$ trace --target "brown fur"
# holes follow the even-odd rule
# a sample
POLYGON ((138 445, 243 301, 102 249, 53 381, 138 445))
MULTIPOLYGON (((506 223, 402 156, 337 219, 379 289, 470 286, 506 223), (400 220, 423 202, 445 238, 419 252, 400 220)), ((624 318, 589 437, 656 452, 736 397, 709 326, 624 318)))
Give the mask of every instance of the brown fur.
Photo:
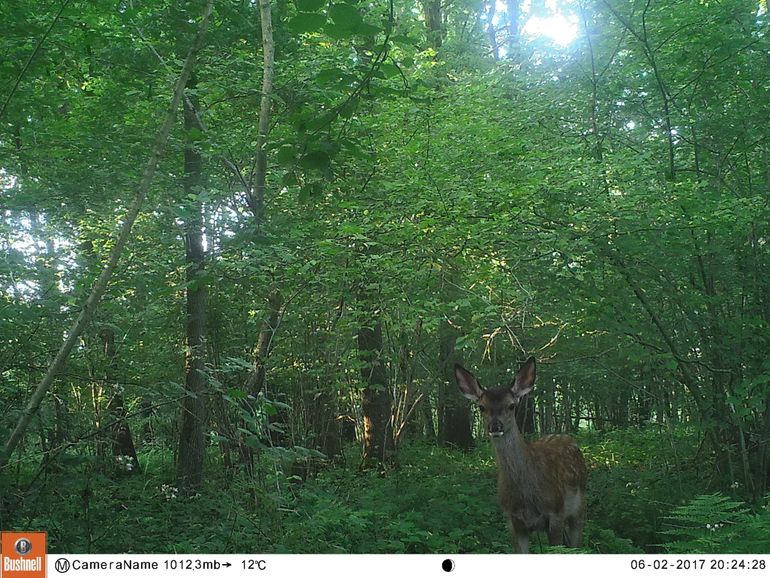
POLYGON ((511 520, 514 551, 528 553, 530 533, 541 530, 547 530, 550 545, 565 544, 578 548, 582 541, 582 532, 585 519, 585 491, 587 471, 583 456, 574 439, 566 435, 549 435, 532 442, 525 440, 519 431, 515 419, 514 407, 520 398, 531 390, 535 376, 534 359, 530 358, 519 372, 511 388, 482 389, 471 373, 457 365, 456 373, 462 393, 479 404, 494 445, 498 470, 498 496, 502 507, 511 520))

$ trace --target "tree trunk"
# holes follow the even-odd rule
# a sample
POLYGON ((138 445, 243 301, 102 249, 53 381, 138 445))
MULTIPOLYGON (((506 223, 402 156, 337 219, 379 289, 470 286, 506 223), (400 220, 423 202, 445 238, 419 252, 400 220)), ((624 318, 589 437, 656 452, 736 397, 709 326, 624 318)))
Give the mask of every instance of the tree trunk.
POLYGON ((422 0, 423 11, 428 41, 430 47, 437 52, 441 47, 443 43, 443 19, 441 7, 441 0, 422 0))
POLYGON ((371 326, 361 326, 358 332, 358 347, 362 364, 361 377, 365 387, 362 393, 362 411, 364 427, 364 443, 362 459, 364 466, 382 466, 391 462, 394 450, 391 423, 391 398, 387 383, 386 371, 381 359, 383 346, 381 321, 377 318, 371 321, 371 326))
POLYGON ((127 473, 134 473, 138 472, 139 463, 131 431, 126 416, 125 404, 121 388, 116 379, 116 356, 114 331, 109 327, 104 327, 100 332, 104 354, 108 362, 105 380, 110 397, 107 407, 107 421, 109 425, 110 445, 112 449, 112 454, 119 463, 120 469, 127 473))
POLYGON ((546 384, 541 384, 543 395, 543 400, 541 404, 541 413, 540 428, 542 433, 552 433, 557 431, 555 421, 556 398, 555 394, 556 384, 553 380, 549 380, 546 384))
MULTIPOLYGON (((39 297, 41 309, 44 313, 46 335, 54 335, 58 332, 56 325, 60 316, 62 298, 59 286, 59 262, 54 241, 46 230, 45 221, 37 211, 30 211, 30 218, 33 238, 46 239, 45 258, 36 261, 37 276, 39 283, 39 297)), ((54 407, 54 420, 52 428, 46 426, 41 433, 48 439, 41 439, 41 447, 49 449, 42 460, 47 461, 69 440, 69 416, 66 403, 60 391, 54 388, 51 395, 54 407)), ((17 147, 21 149, 21 135, 17 133, 17 147)), ((26 164, 23 164, 21 170, 23 176, 27 176, 26 164)), ((47 363, 51 362, 53 358, 48 358, 47 363)))
POLYGON ((437 438, 434 420, 433 409, 430 395, 426 395, 423 399, 418 407, 421 417, 422 432, 425 439, 428 443, 436 443, 437 438))
MULTIPOLYGON (((205 358, 205 344, 207 293, 205 282, 203 278, 205 253, 203 238, 203 222, 201 204, 197 197, 200 193, 202 178, 202 161, 200 153, 190 141, 184 149, 184 191, 186 199, 197 198, 190 202, 185 222, 185 250, 187 291, 186 322, 185 397, 182 408, 177 474, 179 487, 190 492, 201 485, 203 478, 203 466, 205 445, 203 427, 205 420, 204 394, 206 389, 205 358)), ((196 127, 194 110, 185 102, 184 126, 187 132, 196 127)), ((197 82, 192 75, 187 87, 193 91, 197 82)), ((196 105, 195 97, 191 96, 192 105, 196 105)))
POLYGON ((282 296, 276 291, 269 293, 268 300, 268 305, 269 309, 268 316, 264 319, 257 342, 253 352, 252 369, 247 379, 246 388, 247 393, 255 397, 261 392, 265 384, 266 370, 265 365, 271 349, 273 340, 280 321, 280 314, 282 303, 282 296))
POLYGON ((508 30, 507 57, 513 59, 518 59, 520 50, 520 9, 519 0, 507 0, 507 20, 508 30))
POLYGON ((444 321, 439 330, 439 373, 441 380, 441 390, 439 412, 439 437, 440 443, 468 450, 473 444, 472 421, 471 405, 459 393, 454 372, 454 364, 458 361, 455 351, 455 344, 459 333, 448 321, 444 321))
MULTIPOLYGON (((247 397, 244 401, 246 411, 255 419, 257 414, 257 398, 265 386, 266 370, 266 362, 269 355, 275 333, 279 325, 282 302, 281 294, 272 291, 268 297, 269 312, 262 324, 257 342, 252 355, 252 368, 247 378, 245 386, 247 397)), ((239 452, 241 463, 249 477, 253 477, 255 473, 253 467, 253 447, 246 444, 242 438, 239 442, 239 452)), ((277 440, 273 437, 275 432, 267 432, 274 444, 277 440)), ((249 424, 242 424, 241 428, 248 429, 249 424)), ((252 435, 256 435, 260 432, 252 431, 252 435)), ((280 412, 269 419, 279 416, 280 412)))
POLYGON ((338 415, 337 401, 335 395, 330 392, 323 392, 317 399, 315 412, 319 419, 314 425, 314 432, 316 439, 317 449, 325 455, 331 460, 338 460, 342 454, 342 438, 341 425, 338 415))
POLYGON ((400 380, 403 384, 402 392, 397 399, 397 408, 394 412, 394 444, 397 448, 401 440, 408 436, 415 437, 419 436, 419 406, 427 396, 427 392, 420 392, 415 382, 417 356, 415 352, 419 350, 423 330, 422 318, 416 322, 414 332, 404 332, 399 338, 400 344, 398 356, 398 363, 400 380))
POLYGON ((490 7, 487 16, 487 32, 493 57, 496 61, 500 59, 499 45, 497 41, 497 30, 494 21, 496 10, 496 0, 491 0, 489 3, 490 7))
POLYGON ((248 201, 257 223, 258 228, 262 224, 265 200, 267 165, 267 145, 270 126, 272 99, 272 87, 274 72, 274 43, 270 0, 259 0, 263 53, 263 71, 259 121, 256 149, 256 165, 254 190, 249 192, 248 201))

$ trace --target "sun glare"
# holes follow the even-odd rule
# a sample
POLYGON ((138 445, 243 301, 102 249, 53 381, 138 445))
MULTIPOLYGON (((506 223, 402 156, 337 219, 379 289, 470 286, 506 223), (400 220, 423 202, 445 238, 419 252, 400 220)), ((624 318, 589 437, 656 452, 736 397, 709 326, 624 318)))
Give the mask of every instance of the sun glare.
MULTIPOLYGON (((522 15, 522 24, 521 33, 533 40, 544 39, 548 40, 560 47, 565 47, 569 45, 577 38, 579 30, 578 16, 569 8, 573 2, 569 0, 545 0, 545 4, 537 10, 533 10, 531 0, 523 0, 520 6, 522 15)), ((496 4, 493 21, 498 28, 504 27, 508 5, 508 0, 495 0, 496 4)))
POLYGON ((563 14, 558 13, 544 18, 536 16, 529 18, 522 30, 523 34, 533 37, 547 37, 555 43, 561 46, 567 46, 575 39, 578 33, 578 25, 577 20, 573 18, 569 18, 563 14))

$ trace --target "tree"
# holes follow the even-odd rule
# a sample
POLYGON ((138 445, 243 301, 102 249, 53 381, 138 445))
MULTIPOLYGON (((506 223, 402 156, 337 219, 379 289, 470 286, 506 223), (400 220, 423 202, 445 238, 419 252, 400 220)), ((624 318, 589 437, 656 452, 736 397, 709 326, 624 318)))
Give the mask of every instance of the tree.
MULTIPOLYGON (((205 273, 205 255, 202 207, 201 198, 203 194, 202 184, 203 178, 202 157, 195 144, 192 131, 197 130, 197 124, 195 119, 196 99, 192 94, 184 104, 184 126, 187 136, 187 143, 184 149, 184 184, 185 210, 184 234, 186 273, 186 312, 185 395, 182 406, 177 473, 179 486, 191 492, 202 484, 205 443, 204 432, 206 417, 205 395, 207 388, 206 356, 207 352, 206 341, 207 295, 205 273)), ((196 87, 195 75, 191 74, 186 88, 193 92, 196 87)))

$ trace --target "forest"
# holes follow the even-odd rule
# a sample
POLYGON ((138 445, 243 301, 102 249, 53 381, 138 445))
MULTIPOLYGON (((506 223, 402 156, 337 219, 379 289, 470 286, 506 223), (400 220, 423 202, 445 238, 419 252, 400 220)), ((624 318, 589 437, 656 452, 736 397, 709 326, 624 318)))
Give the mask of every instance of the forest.
POLYGON ((510 408, 525 440, 569 433, 582 450, 587 472, 585 529, 578 550, 550 544, 545 532, 531 534, 531 551, 539 553, 770 553, 770 19, 766 0, 6 0, 0 3, 0 520, 0 529, 48 531, 50 553, 511 553, 510 521, 498 502, 495 447, 479 408, 458 390, 459 363, 485 387, 509 387, 526 359, 537 360, 537 383, 510 408))

